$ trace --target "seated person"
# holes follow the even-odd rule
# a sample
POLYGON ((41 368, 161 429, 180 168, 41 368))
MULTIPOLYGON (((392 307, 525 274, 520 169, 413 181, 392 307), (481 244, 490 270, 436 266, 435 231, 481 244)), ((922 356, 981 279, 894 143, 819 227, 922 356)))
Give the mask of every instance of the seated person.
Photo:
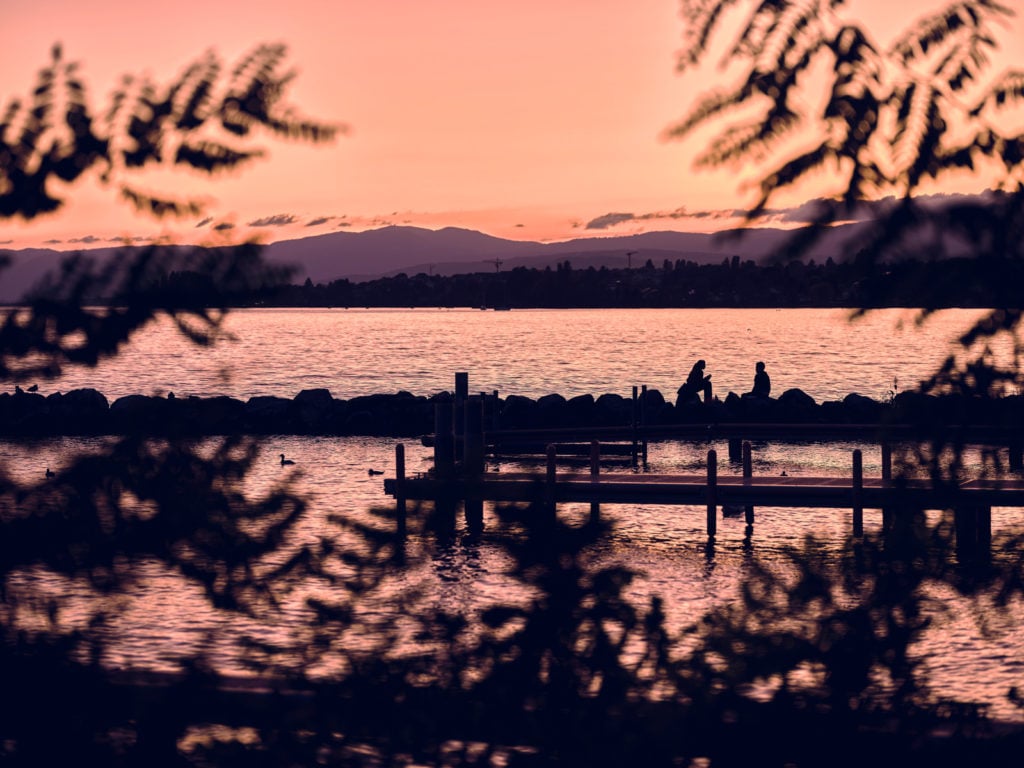
POLYGON ((756 370, 753 387, 748 395, 754 397, 768 398, 770 394, 771 388, 770 378, 766 371, 764 362, 756 362, 756 370))
POLYGON ((702 393, 704 402, 710 402, 712 395, 711 375, 704 375, 705 360, 698 360, 691 370, 687 379, 677 392, 677 406, 698 400, 702 393))

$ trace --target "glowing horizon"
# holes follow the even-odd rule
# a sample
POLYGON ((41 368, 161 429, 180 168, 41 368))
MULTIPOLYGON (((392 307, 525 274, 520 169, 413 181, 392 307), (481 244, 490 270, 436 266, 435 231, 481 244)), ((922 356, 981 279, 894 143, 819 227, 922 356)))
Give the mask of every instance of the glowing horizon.
MULTIPOLYGON (((124 0, 102 0, 92 5, 62 0, 7 0, 0 15, 8 29, 19 31, 0 52, 0 70, 5 73, 0 105, 28 93, 54 42, 61 42, 67 59, 79 62, 97 112, 123 73, 148 74, 163 84, 211 47, 228 67, 259 42, 284 42, 289 48, 288 64, 299 71, 288 100, 313 118, 348 124, 352 131, 326 147, 261 140, 269 155, 234 174, 207 180, 182 175, 168 181, 171 190, 206 195, 212 202, 204 216, 180 222, 157 222, 136 214, 111 191, 80 182, 61 212, 29 223, 5 222, 0 229, 0 248, 77 247, 159 237, 181 242, 215 240, 209 225, 220 222, 232 239, 257 236, 266 242, 395 224, 432 228, 456 226, 514 239, 545 241, 666 229, 705 232, 738 225, 737 212, 750 202, 740 189, 743 171, 693 172, 692 162, 706 135, 672 143, 660 137, 711 84, 709 73, 675 73, 683 29, 677 0, 574 0, 504 4, 456 0, 330 3, 325 0, 197 2, 139 6, 124 0)), ((898 25, 933 5, 920 0, 897 9, 882 0, 860 0, 850 5, 870 20, 898 12, 898 25)), ((1024 23, 1019 17, 1003 43, 1003 51, 1024 50, 1024 23)), ((970 180, 944 191, 975 192, 983 188, 970 180)))

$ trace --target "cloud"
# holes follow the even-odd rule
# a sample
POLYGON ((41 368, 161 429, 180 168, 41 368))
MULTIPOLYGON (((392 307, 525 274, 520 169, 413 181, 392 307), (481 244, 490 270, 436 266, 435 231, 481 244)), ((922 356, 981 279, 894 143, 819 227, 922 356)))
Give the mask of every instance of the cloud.
POLYGON ((348 221, 342 221, 337 224, 337 228, 344 228, 351 227, 352 223, 348 221))
POLYGON ((216 224, 213 228, 217 231, 225 231, 233 229, 235 225, 229 222, 221 222, 216 224))
POLYGON ((585 226, 585 229, 592 230, 597 230, 606 229, 622 223, 634 220, 637 217, 631 213, 608 213, 590 220, 585 226))
POLYGON ((518 223, 513 226, 516 228, 524 228, 525 226, 525 225, 521 223, 518 223))
POLYGON ((337 217, 329 216, 322 216, 311 219, 308 223, 304 226, 309 227, 320 226, 327 223, 331 221, 337 217))
POLYGON ((8 245, 14 243, 14 239, 7 239, 9 240, 4 240, 0 241, 0 245, 8 245))
POLYGON ((283 226, 295 223, 297 221, 297 217, 291 214, 278 214, 276 215, 256 219, 247 223, 247 225, 253 227, 260 227, 283 226))
POLYGON ((86 235, 81 237, 76 238, 72 238, 68 240, 69 243, 82 244, 91 244, 103 241, 102 239, 93 235, 86 235))
POLYGON ((149 238, 141 236, 136 236, 130 237, 120 236, 118 237, 112 237, 107 239, 106 242, 114 243, 127 244, 146 242, 151 242, 153 238, 149 238))
POLYGON ((201 228, 207 225, 213 221, 213 217, 205 217, 195 225, 195 228, 201 228))
POLYGON ((50 245, 61 244, 64 242, 60 239, 49 239, 45 241, 44 240, 44 244, 50 245))
POLYGON ((604 214, 593 219, 586 224, 585 228, 589 230, 607 229, 629 222, 668 220, 697 219, 727 219, 736 218, 744 215, 745 211, 738 209, 727 209, 690 211, 683 207, 668 211, 656 211, 639 214, 616 212, 604 214))

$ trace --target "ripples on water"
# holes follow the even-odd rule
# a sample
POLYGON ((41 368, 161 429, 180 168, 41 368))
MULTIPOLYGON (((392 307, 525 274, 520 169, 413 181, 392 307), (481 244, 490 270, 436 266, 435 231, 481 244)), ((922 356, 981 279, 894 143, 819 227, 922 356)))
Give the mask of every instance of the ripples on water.
POLYGON ((292 397, 303 389, 323 387, 339 398, 404 390, 423 396, 452 389, 454 371, 469 371, 471 390, 536 397, 556 392, 569 397, 582 394, 630 393, 633 385, 648 385, 672 399, 696 358, 706 359, 717 394, 750 390, 756 361, 766 361, 776 395, 795 386, 818 400, 840 399, 852 391, 883 400, 897 379, 902 390, 931 373, 950 351, 950 342, 978 312, 957 309, 938 314, 921 328, 896 326, 914 317, 909 310, 880 310, 851 323, 848 311, 815 309, 617 310, 410 310, 278 309, 237 311, 228 316, 227 328, 237 339, 203 351, 189 345, 167 321, 148 327, 118 357, 92 370, 70 371, 63 379, 46 385, 47 390, 95 387, 112 399, 128 394, 229 395, 245 399, 258 395, 292 397))
MULTIPOLYGON (((702 613, 735 597, 750 558, 757 555, 774 567, 784 567, 783 549, 797 545, 811 532, 837 551, 851 524, 849 510, 789 510, 758 508, 754 538, 745 540, 743 519, 722 518, 714 552, 705 547, 704 508, 605 505, 601 512, 614 522, 613 533, 592 552, 599 565, 623 564, 643 574, 630 591, 636 602, 644 604, 651 595, 663 595, 669 627, 679 628, 699 618, 702 613)), ((277 640, 307 623, 309 617, 299 603, 286 604, 280 618, 243 621, 205 608, 197 589, 153 565, 130 595, 113 625, 116 640, 110 652, 113 664, 163 668, 202 646, 208 636, 213 637, 212 660, 223 670, 238 670, 234 646, 241 635, 277 640)), ((919 648, 933 674, 939 695, 992 702, 995 717, 1021 718, 1002 696, 1011 685, 1019 685, 1024 667, 1024 637, 1016 629, 1024 619, 1019 609, 1010 614, 975 605, 947 591, 936 596, 948 612, 919 648), (979 630, 979 616, 993 633, 986 637, 979 630)), ((326 515, 337 512, 353 519, 366 519, 369 508, 387 506, 380 477, 367 475, 370 468, 394 472, 393 439, 273 436, 265 438, 263 456, 248 480, 252 491, 267 487, 290 469, 279 466, 279 452, 295 458, 302 473, 299 488, 313 496, 313 504, 295 536, 309 539, 328 529, 326 515)), ((390 594, 402 593, 412 586, 425 588, 430 604, 449 611, 472 611, 521 593, 507 574, 510 563, 500 543, 485 535, 478 540, 463 536, 461 517, 458 534, 429 561, 389 583, 390 594)), ((865 475, 880 475, 879 450, 871 445, 755 445, 755 473, 818 475, 848 471, 852 449, 863 448, 865 475)), ((97 440, 62 438, 1 446, 18 480, 40 479, 47 465, 58 469, 74 451, 95 449, 97 440)), ((650 469, 656 472, 691 472, 701 470, 708 444, 664 442, 651 445, 650 469)), ((420 445, 406 444, 408 472, 427 471, 432 455, 420 445)), ((566 504, 559 512, 569 520, 585 520, 590 507, 566 504)), ((993 530, 1010 525, 1018 510, 993 510, 993 530)), ((49 586, 57 592, 86 594, 85 588, 54 578, 49 586)), ((365 609, 380 618, 389 611, 386 590, 381 601, 365 609)), ((880 526, 880 512, 865 510, 867 530, 880 526)), ((493 533, 499 524, 488 506, 484 526, 493 533)), ((722 460, 721 474, 736 472, 722 460)), ((502 464, 507 471, 520 466, 502 464)))
MULTIPOLYGON (((629 393, 634 385, 646 384, 671 398, 696 358, 706 359, 718 395, 749 390, 756 360, 766 361, 775 394, 797 386, 819 401, 841 398, 853 391, 883 400, 894 386, 903 390, 931 372, 950 351, 949 342, 977 312, 944 312, 920 329, 895 330, 897 320, 911 318, 909 311, 883 310, 853 324, 838 310, 600 310, 484 312, 471 310, 256 310, 230 314, 228 328, 238 339, 206 351, 190 347, 166 322, 149 327, 116 359, 41 386, 43 392, 93 386, 109 397, 174 391, 178 395, 293 396, 304 388, 326 387, 338 398, 402 390, 425 396, 452 388, 454 371, 469 371, 471 390, 523 395, 629 393)), ((615 531, 595 552, 600 563, 622 563, 645 574, 633 590, 638 601, 657 593, 665 597, 669 624, 680 627, 734 595, 752 554, 779 565, 782 551, 812 532, 836 547, 851 526, 848 510, 759 510, 753 541, 745 543, 743 520, 722 519, 713 555, 705 549, 703 509, 659 507, 607 507, 615 531)), ((212 633, 214 659, 224 670, 236 667, 232 645, 242 631, 270 639, 306 621, 301 606, 288 605, 278 623, 242 621, 202 609, 198 591, 154 567, 141 581, 116 620, 117 639, 112 658, 119 664, 162 667, 193 651, 212 633)), ((281 436, 264 438, 264 458, 249 480, 257 489, 280 477, 279 452, 295 458, 304 474, 300 486, 315 499, 297 536, 313 536, 325 529, 326 514, 336 512, 357 518, 386 503, 380 478, 367 475, 369 467, 393 473, 394 440, 281 436)), ((1015 620, 993 610, 981 610, 995 635, 982 637, 970 606, 953 594, 940 595, 952 614, 921 646, 941 695, 990 701, 999 717, 1021 716, 1001 698, 1008 686, 1021 684, 1024 637, 1011 631, 1015 620)), ((486 537, 475 542, 458 537, 417 572, 398 577, 393 590, 422 583, 437 607, 469 610, 509 598, 508 559, 501 547, 486 537)), ((853 447, 864 447, 865 475, 880 475, 880 459, 874 446, 755 444, 755 473, 846 474, 853 447)), ((40 479, 47 465, 59 469, 75 451, 93 449, 95 440, 60 439, 2 444, 11 470, 22 479, 40 479)), ((651 472, 701 471, 708 445, 665 443, 651 446, 651 472)), ((409 444, 408 472, 427 471, 431 458, 421 446, 409 444)), ((1010 522, 1007 510, 993 510, 994 530, 1010 522)), ((73 594, 78 586, 53 579, 51 589, 73 594)), ((582 519, 587 510, 569 506, 560 513, 582 519)), ((879 525, 878 512, 866 511, 865 526, 879 525)))

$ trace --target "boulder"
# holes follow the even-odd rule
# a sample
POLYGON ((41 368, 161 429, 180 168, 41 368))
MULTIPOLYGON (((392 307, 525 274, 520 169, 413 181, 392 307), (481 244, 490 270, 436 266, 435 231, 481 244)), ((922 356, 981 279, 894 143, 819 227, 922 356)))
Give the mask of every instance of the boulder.
POLYGON ((818 414, 817 405, 813 398, 798 388, 794 388, 784 391, 777 400, 779 407, 779 419, 784 422, 802 422, 815 421, 818 414))
POLYGON ((852 423, 863 424, 877 423, 881 419, 883 408, 882 404, 872 398, 854 393, 850 393, 843 399, 843 405, 846 412, 847 420, 852 423))

